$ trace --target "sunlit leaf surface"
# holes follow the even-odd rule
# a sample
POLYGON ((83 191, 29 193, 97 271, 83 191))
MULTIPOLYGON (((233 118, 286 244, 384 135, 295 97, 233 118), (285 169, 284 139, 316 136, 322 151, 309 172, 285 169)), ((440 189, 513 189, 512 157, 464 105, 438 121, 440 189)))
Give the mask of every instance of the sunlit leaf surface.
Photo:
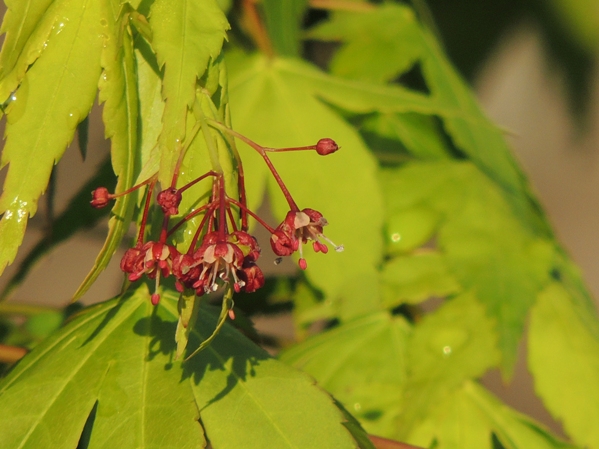
MULTIPOLYGON (((100 55, 103 44, 103 31, 100 24, 101 2, 88 1, 78 2, 64 0, 52 4, 46 17, 53 19, 41 21, 40 26, 51 24, 51 31, 40 41, 43 47, 41 54, 23 77, 11 103, 7 109, 6 141, 2 153, 1 166, 9 165, 0 200, 0 211, 3 215, 0 221, 0 273, 13 260, 22 240, 28 218, 36 212, 38 198, 45 189, 54 163, 59 159, 73 137, 77 124, 87 116, 95 96, 100 75, 100 55)), ((8 32, 12 31, 11 14, 7 18, 8 32)), ((27 21, 22 31, 34 26, 27 21)))
POLYGON ((443 449, 457 448, 466 449, 497 449, 497 445, 492 439, 496 439, 505 449, 523 449, 527 448, 550 449, 574 449, 575 447, 555 438, 542 426, 505 405, 478 384, 474 382, 466 382, 463 387, 456 391, 438 405, 427 420, 412 433, 409 441, 427 448, 435 441, 439 442, 436 447, 443 449))
POLYGON ((599 325, 595 318, 577 304, 570 293, 557 283, 553 283, 542 292, 532 310, 529 334, 529 367, 535 378, 535 388, 549 410, 562 421, 566 432, 578 442, 588 447, 599 446, 599 429, 593 424, 598 421, 599 385, 599 325))
MULTIPOLYGON (((91 413, 90 448, 114 447, 117 441, 119 448, 204 448, 204 432, 215 447, 226 448, 252 447, 327 448, 354 448, 356 443, 343 423, 343 414, 334 404, 332 398, 315 386, 309 377, 273 359, 231 327, 226 326, 211 346, 188 362, 174 360, 175 347, 174 334, 177 319, 176 296, 166 291, 158 308, 151 307, 148 290, 143 286, 135 291, 84 311, 58 332, 37 347, 0 383, 0 442, 3 447, 42 448, 74 448, 91 413), (28 398, 29 407, 23 407, 23 398, 28 398)), ((210 334, 215 324, 216 314, 208 309, 202 309, 192 346, 210 334)))

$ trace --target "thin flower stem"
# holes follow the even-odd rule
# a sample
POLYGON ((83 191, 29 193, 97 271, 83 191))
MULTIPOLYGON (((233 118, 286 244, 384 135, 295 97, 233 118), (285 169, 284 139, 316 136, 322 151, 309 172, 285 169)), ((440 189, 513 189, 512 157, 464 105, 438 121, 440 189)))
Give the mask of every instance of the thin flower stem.
POLYGON ((210 203, 210 207, 207 211, 202 220, 195 233, 187 253, 189 254, 193 253, 203 229, 210 216, 211 219, 213 213, 217 206, 213 203, 210 203))
POLYGON ((179 193, 183 193, 183 192, 197 183, 202 180, 208 177, 209 176, 218 176, 218 172, 217 174, 216 172, 211 170, 205 174, 199 177, 177 190, 179 193))
POLYGON ((253 148, 262 156, 283 193, 292 211, 299 211, 299 208, 293 199, 289 191, 272 163, 265 152, 265 148, 243 135, 229 128, 217 121, 209 119, 207 121, 210 126, 212 126, 241 140, 253 148))
POLYGON ((265 152, 280 152, 299 151, 310 150, 314 150, 316 149, 316 145, 312 145, 310 146, 297 147, 283 148, 269 148, 265 147, 263 148, 265 152))
POLYGON ((163 219, 163 220, 159 241, 161 243, 166 243, 166 240, 168 236, 168 224, 170 216, 170 214, 165 213, 163 219))
POLYGON ((138 184, 122 192, 108 195, 110 199, 113 199, 119 197, 124 196, 132 192, 137 190, 142 187, 152 182, 155 182, 156 178, 156 175, 155 175, 138 184))
MULTIPOLYGON (((214 127, 222 132, 223 136, 229 145, 235 159, 238 177, 238 189, 239 199, 241 203, 247 206, 244 172, 241 158, 237 149, 233 135, 223 130, 231 128, 221 124, 224 127, 214 127)), ((247 207, 243 209, 240 209, 241 228, 244 232, 248 230, 247 207)), ((208 124, 212 127, 215 123, 220 124, 218 121, 207 119, 208 124)))
POLYGON ((266 163, 279 186, 283 193, 292 211, 299 211, 299 208, 293 199, 289 191, 272 163, 266 154, 261 154, 266 163))
POLYGON ((198 215, 207 209, 214 205, 215 204, 211 202, 190 213, 184 217, 168 231, 167 237, 171 236, 174 232, 186 222, 197 215, 198 215))
POLYGON ((264 228, 268 230, 271 234, 275 232, 275 229, 270 226, 265 222, 256 214, 250 210, 245 207, 247 206, 245 206, 238 201, 237 201, 232 198, 228 198, 227 201, 237 206, 241 209, 243 209, 251 216, 259 222, 264 228))
POLYGON ((208 118, 206 120, 209 125, 241 140, 245 143, 253 148, 262 155, 266 149, 260 145, 243 135, 221 123, 218 121, 208 118))
POLYGON ((218 232, 219 240, 222 242, 226 241, 227 228, 226 217, 226 205, 225 196, 224 175, 218 176, 219 202, 219 215, 218 232))
POLYGON ((226 210, 227 210, 227 214, 233 230, 234 232, 239 231, 235 222, 235 218, 233 215, 233 213, 230 207, 227 207, 226 210))
MULTIPOLYGON (((242 162, 240 157, 235 147, 234 153, 237 161, 238 181, 238 190, 240 201, 244 206, 247 206, 247 201, 246 196, 244 175, 242 162)), ((246 232, 248 229, 247 207, 240 209, 241 223, 241 229, 246 232)))
POLYGON ((141 246, 143 242, 148 213, 152 197, 153 190, 157 179, 153 177, 147 190, 146 194, 146 198, 144 207, 142 219, 139 232, 136 246, 141 246))

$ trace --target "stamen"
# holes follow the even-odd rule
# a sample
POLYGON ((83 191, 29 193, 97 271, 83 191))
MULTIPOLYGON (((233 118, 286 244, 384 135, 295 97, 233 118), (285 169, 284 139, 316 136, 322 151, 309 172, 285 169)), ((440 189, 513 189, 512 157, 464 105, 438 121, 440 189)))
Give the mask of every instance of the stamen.
POLYGON ((340 252, 344 251, 344 245, 337 245, 327 237, 323 234, 320 234, 319 237, 323 239, 329 243, 334 247, 336 252, 340 252))

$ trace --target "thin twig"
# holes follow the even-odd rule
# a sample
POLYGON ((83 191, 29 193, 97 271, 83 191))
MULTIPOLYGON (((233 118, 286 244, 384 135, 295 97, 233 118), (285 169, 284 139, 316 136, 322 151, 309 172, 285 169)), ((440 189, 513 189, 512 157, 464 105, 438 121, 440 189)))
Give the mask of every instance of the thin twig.
POLYGON ((28 351, 24 348, 16 346, 12 346, 0 344, 0 363, 9 363, 11 364, 16 362, 26 355, 28 351))
POLYGON ((377 8, 375 5, 369 3, 361 2, 355 2, 343 0, 310 0, 309 3, 310 7, 317 9, 343 11, 366 12, 372 11, 377 8))
POLYGON ((271 59, 274 55, 274 54, 271 42, 257 9, 256 0, 243 0, 242 5, 243 13, 247 21, 248 31, 259 49, 271 59))
POLYGON ((370 440, 377 449, 423 449, 421 448, 404 443, 384 438, 372 435, 368 435, 370 440))

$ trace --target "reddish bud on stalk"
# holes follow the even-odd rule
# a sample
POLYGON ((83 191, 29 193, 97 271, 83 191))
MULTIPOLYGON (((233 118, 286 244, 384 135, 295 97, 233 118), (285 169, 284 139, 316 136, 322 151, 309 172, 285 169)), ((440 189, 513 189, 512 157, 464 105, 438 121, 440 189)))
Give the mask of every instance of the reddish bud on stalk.
POLYGON ((335 152, 340 148, 333 139, 327 138, 323 138, 318 141, 315 148, 319 155, 327 155, 335 152))
POLYGON ((108 205, 109 202, 112 198, 112 196, 105 187, 97 187, 92 193, 92 200, 90 203, 94 208, 98 209, 103 208, 108 205))
POLYGON ((160 192, 157 196, 157 201, 162 209, 164 214, 169 215, 178 215, 178 206, 180 205, 182 198, 180 191, 173 187, 170 187, 160 192))

